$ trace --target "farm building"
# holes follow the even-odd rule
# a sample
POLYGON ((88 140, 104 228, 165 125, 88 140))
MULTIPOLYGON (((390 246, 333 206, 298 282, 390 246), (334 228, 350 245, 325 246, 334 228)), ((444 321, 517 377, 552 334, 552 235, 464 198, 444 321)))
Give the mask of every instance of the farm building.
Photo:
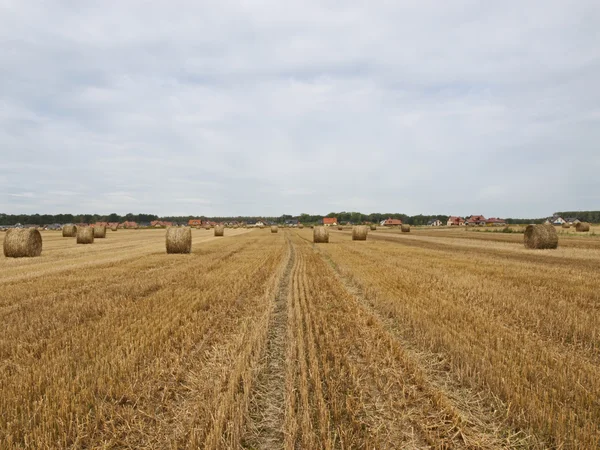
POLYGON ((465 224, 465 222, 463 218, 456 216, 450 216, 447 222, 447 226, 464 226, 465 224))
POLYGON ((441 220, 437 219, 432 219, 428 221, 427 225, 430 226, 442 226, 442 224, 441 220))
POLYGON ((580 220, 574 217, 569 217, 571 218, 565 218, 565 221, 570 224, 572 225, 576 225, 576 224, 581 222, 580 220))
POLYGON ((506 225, 506 221, 504 219, 496 218, 490 218, 486 220, 486 225, 489 226, 504 226, 506 225))
POLYGON ((561 217, 556 215, 553 216, 548 218, 545 223, 547 223, 555 225, 561 225, 565 223, 567 223, 567 221, 561 217))
POLYGON ((396 219, 388 218, 388 219, 381 221, 380 224, 382 226, 400 226, 402 225, 402 221, 400 219, 396 219))
POLYGON ((188 222, 188 226, 192 227, 196 226, 200 226, 203 224, 201 219, 190 219, 188 222))
POLYGON ((175 225, 173 223, 169 221, 165 221, 155 220, 156 221, 152 221, 148 224, 139 224, 142 226, 147 225, 153 227, 167 227, 175 225))
POLYGON ((324 226, 337 226, 338 222, 337 223, 337 218, 328 218, 326 217, 322 219, 322 222, 324 226))
POLYGON ((481 226, 486 224, 486 220, 484 216, 482 215, 472 215, 465 221, 466 225, 475 226, 481 226))

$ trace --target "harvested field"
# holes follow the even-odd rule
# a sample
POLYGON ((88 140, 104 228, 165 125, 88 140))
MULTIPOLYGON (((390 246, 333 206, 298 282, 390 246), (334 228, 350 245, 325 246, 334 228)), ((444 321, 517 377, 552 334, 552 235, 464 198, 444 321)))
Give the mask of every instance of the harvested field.
POLYGON ((558 250, 529 250, 523 247, 523 235, 412 228, 409 234, 383 229, 362 243, 351 240, 351 230, 331 231, 328 245, 313 245, 313 229, 282 229, 276 235, 249 229, 229 229, 223 238, 193 228, 191 254, 165 255, 165 230, 123 230, 88 246, 61 237, 61 233, 43 232, 44 251, 39 258, 0 258, 0 387, 0 448, 247 448, 251 449, 434 448, 597 448, 600 441, 600 279, 600 238, 559 234, 558 250))

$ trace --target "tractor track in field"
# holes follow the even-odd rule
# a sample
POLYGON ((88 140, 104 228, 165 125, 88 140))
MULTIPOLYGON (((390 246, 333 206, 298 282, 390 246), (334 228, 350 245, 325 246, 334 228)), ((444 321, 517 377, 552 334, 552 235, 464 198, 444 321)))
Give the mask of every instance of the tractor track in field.
POLYGON ((288 248, 288 254, 275 298, 273 308, 269 322, 265 355, 262 370, 257 379, 251 401, 249 414, 250 418, 248 429, 250 437, 243 442, 244 448, 268 449, 283 448, 284 443, 285 399, 285 379, 286 367, 287 327, 289 299, 293 270, 296 264, 296 251, 287 233, 286 240, 288 248))

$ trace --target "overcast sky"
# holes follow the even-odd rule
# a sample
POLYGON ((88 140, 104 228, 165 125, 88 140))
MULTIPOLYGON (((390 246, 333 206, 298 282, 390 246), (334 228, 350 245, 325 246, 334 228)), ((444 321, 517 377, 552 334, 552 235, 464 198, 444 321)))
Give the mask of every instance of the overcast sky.
POLYGON ((600 1, 364 1, 166 1, 0 0, 0 213, 110 213, 145 212, 163 215, 271 215, 346 211, 530 217, 546 216, 557 210, 600 209, 600 1))

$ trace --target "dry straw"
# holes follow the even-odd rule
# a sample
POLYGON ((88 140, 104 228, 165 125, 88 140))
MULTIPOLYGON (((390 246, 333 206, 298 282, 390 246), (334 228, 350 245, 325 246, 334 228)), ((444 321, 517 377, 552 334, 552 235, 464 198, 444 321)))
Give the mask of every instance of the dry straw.
POLYGON ((25 229, 9 229, 5 235, 3 247, 5 256, 14 258, 21 257, 36 257, 41 255, 42 249, 42 238, 40 232, 33 228, 27 228, 25 229))
POLYGON ((118 228, 117 226, 113 226, 112 228, 111 226, 111 231, 116 232, 118 228))
POLYGON ((75 237, 77 233, 77 227, 74 225, 64 225, 62 229, 62 236, 65 237, 75 237))
POLYGON ((588 232, 590 229, 590 224, 585 222, 578 222, 576 226, 576 231, 581 232, 588 232))
POLYGON ((168 227, 166 233, 166 250, 168 254, 183 253, 190 253, 192 245, 192 237, 191 228, 187 227, 168 227))
POLYGON ((406 224, 402 224, 401 227, 401 231, 404 232, 410 232, 410 225, 406 224))
POLYGON ((304 226, 301 222, 298 226, 299 229, 303 229, 304 227, 304 226))
POLYGON ((278 226, 271 226, 271 233, 278 233, 278 226))
POLYGON ((525 230, 524 237, 524 244, 526 248, 535 249, 555 249, 558 245, 558 236, 555 227, 550 224, 537 224, 533 225, 528 225, 525 230))
POLYGON ((92 244, 94 241, 94 229, 91 227, 78 227, 77 232, 77 244, 92 244))
POLYGON ((318 226, 313 229, 313 242, 316 243, 328 243, 329 241, 329 232, 327 228, 323 226, 318 226))
POLYGON ((367 240, 368 230, 369 230, 367 226, 363 225, 358 225, 360 226, 353 226, 352 231, 352 240, 367 240))
POLYGON ((222 225, 216 225, 214 228, 214 236, 219 236, 217 237, 224 236, 224 226, 222 225))
POLYGON ((562 226, 562 228, 566 229, 570 228, 570 224, 568 223, 563 223, 562 226))
POLYGON ((375 231, 376 231, 377 228, 376 225, 370 225, 370 230, 375 231))
POLYGON ((94 238, 106 238, 106 226, 94 226, 93 228, 94 238))
POLYGON ((343 226, 339 226, 336 228, 340 231, 344 230, 343 229, 343 226))

